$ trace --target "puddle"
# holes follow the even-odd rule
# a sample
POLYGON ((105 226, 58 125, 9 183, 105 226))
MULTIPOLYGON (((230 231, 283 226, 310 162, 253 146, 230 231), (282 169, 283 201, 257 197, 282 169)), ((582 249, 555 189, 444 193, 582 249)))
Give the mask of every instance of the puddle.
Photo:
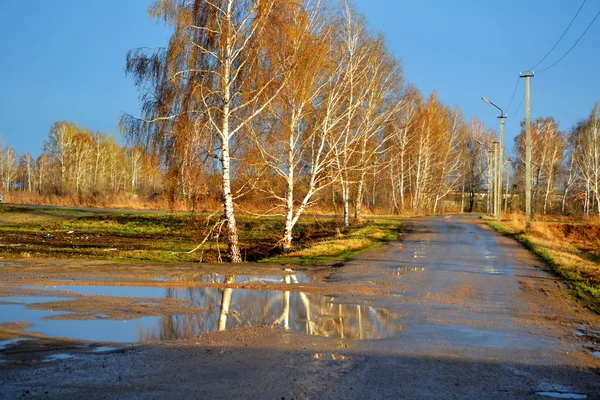
POLYGON ((0 267, 10 267, 8 266, 16 267, 20 267, 25 266, 25 264, 12 262, 3 262, 5 263, 0 263, 0 267))
POLYGON ((547 397, 565 399, 587 399, 587 394, 581 393, 572 392, 568 387, 558 384, 547 383, 543 383, 539 386, 541 390, 536 392, 538 395, 547 397))
POLYGON ((396 267, 396 269, 398 272, 402 272, 406 271, 411 272, 421 272, 426 271, 427 268, 423 267, 419 267, 403 266, 398 266, 400 267, 396 267))
POLYGON ((593 357, 600 358, 600 351, 595 351, 591 352, 591 354, 593 357))
POLYGON ((57 315, 70 315, 65 312, 28 309, 24 304, 0 304, 0 322, 26 322, 32 325, 25 331, 40 333, 50 337, 65 337, 82 340, 112 342, 137 342, 191 339, 200 334, 214 331, 244 327, 277 326, 318 336, 356 340, 384 339, 395 336, 402 328, 397 322, 398 314, 364 305, 344 304, 335 303, 333 298, 326 296, 287 291, 244 290, 239 289, 207 287, 169 288, 113 286, 58 286, 51 289, 80 294, 144 298, 161 298, 185 300, 200 310, 192 314, 157 316, 147 316, 131 320, 114 320, 104 319, 88 320, 48 319, 57 315))
POLYGON ((20 304, 0 304, 0 324, 11 322, 25 322, 31 324, 47 317, 62 314, 67 314, 64 312, 60 312, 41 310, 37 310, 29 309, 26 305, 20 304))
POLYGON ((585 394, 575 393, 561 392, 543 391, 539 391, 541 392, 536 392, 537 395, 554 398, 567 399, 587 399, 588 396, 585 394))
MULTIPOLYGON (((310 283, 311 279, 309 276, 299 273, 294 274, 281 276, 282 275, 237 275, 231 283, 242 284, 287 284, 294 283, 292 284, 310 283)), ((197 280, 204 283, 216 283, 223 282, 226 277, 220 274, 210 274, 213 276, 205 275, 197 280), (217 282, 213 282, 216 278, 217 282)))
POLYGON ((498 275, 502 273, 497 269, 493 267, 489 266, 485 266, 487 267, 484 267, 484 272, 488 274, 498 275))
POLYGON ((423 272, 427 270, 427 268, 423 267, 422 267, 400 266, 399 267, 395 267, 395 272, 393 272, 394 275, 401 276, 407 273, 408 272, 423 272))
POLYGON ((158 317, 143 317, 133 320, 61 320, 47 319, 60 315, 68 315, 69 313, 58 311, 33 310, 22 304, 12 304, 8 305, 0 305, 0 323, 13 322, 25 322, 31 325, 24 332, 41 333, 49 337, 60 337, 91 341, 132 342, 138 342, 138 329, 147 330, 154 326, 158 317))
MULTIPOLYGON (((292 275, 235 275, 230 282, 228 279, 227 283, 232 284, 288 284, 293 283, 297 284, 302 283, 311 283, 311 278, 304 274, 297 273, 292 275)), ((204 274, 194 279, 197 282, 209 284, 221 284, 232 276, 221 274, 204 274)), ((163 281, 167 282, 176 280, 178 279, 165 276, 159 276, 152 279, 154 281, 163 281)))
POLYGON ((90 352, 95 353, 101 353, 114 351, 119 349, 118 347, 110 346, 100 346, 95 348, 90 352))
POLYGON ((342 361, 347 360, 347 357, 343 355, 330 353, 317 353, 313 355, 313 359, 319 360, 332 361, 342 361))
POLYGON ((26 340, 30 340, 26 338, 20 338, 16 339, 6 340, 0 341, 0 350, 3 350, 10 346, 14 345, 26 340))
POLYGON ((64 360, 71 359, 75 358, 75 356, 71 354, 61 353, 57 354, 54 354, 45 358, 44 358, 43 362, 50 362, 60 360, 64 360))
POLYGON ((11 296, 9 297, 4 297, 0 298, 0 301, 15 303, 25 304, 44 303, 62 301, 67 301, 72 300, 72 298, 60 297, 36 296, 11 296))

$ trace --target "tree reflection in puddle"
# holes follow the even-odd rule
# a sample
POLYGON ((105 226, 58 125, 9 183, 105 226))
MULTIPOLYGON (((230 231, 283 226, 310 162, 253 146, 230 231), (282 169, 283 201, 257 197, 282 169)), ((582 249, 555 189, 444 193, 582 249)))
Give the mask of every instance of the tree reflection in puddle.
MULTIPOLYGON (((13 321, 26 320, 33 325, 27 331, 43 333, 48 336, 63 336, 86 340, 114 342, 177 340, 191 339, 202 333, 244 327, 279 327, 325 337, 356 340, 382 339, 394 336, 402 327, 397 323, 398 315, 385 310, 358 304, 341 304, 331 297, 288 290, 255 290, 209 287, 170 288, 111 286, 57 286, 54 291, 61 294, 72 293, 91 295, 145 298, 161 298, 185 300, 198 311, 193 313, 161 316, 157 317, 147 316, 125 322, 104 319, 90 320, 47 320, 43 314, 33 315, 37 311, 21 306, 20 312, 7 319, 13 321)), ((281 276, 279 282, 283 287, 300 283, 295 275, 281 276)), ((227 285, 238 283, 235 275, 225 275, 220 283, 227 285)))
MULTIPOLYGON (((187 288, 184 293, 178 288, 167 289, 167 297, 190 300, 193 305, 202 309, 198 314, 174 315, 160 317, 160 323, 156 327, 139 331, 140 341, 186 339, 200 333, 243 327, 270 326, 280 326, 286 329, 301 331, 311 335, 357 340, 378 339, 392 337, 402 328, 396 322, 398 316, 386 310, 360 305, 335 303, 332 297, 289 291, 246 290, 227 288, 222 289, 202 287, 187 288)), ((294 275, 289 275, 283 278, 286 284, 298 283, 294 275)), ((229 275, 224 278, 225 285, 235 283, 235 276, 229 275)))

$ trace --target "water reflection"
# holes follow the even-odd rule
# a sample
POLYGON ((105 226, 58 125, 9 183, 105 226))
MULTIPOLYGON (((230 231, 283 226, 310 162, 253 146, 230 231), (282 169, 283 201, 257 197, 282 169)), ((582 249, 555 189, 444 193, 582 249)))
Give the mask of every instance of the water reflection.
MULTIPOLYGON (((56 290, 63 295, 65 290, 71 293, 140 298, 160 298, 184 300, 198 311, 193 313, 162 316, 158 317, 148 316, 128 321, 117 321, 105 319, 90 320, 46 319, 56 312, 29 309, 21 305, 12 314, 8 308, 17 305, 0 305, 0 309, 6 318, 0 318, 0 322, 25 321, 33 325, 26 330, 56 337, 68 337, 84 340, 118 342, 191 339, 202 333, 244 327, 278 327, 326 337, 361 340, 386 338, 394 336, 401 328, 397 323, 398 315, 385 310, 364 305, 336 303, 332 297, 287 290, 255 290, 209 287, 168 288, 112 286, 57 286, 56 290)), ((279 283, 283 288, 300 282, 295 275, 279 277, 279 283)), ((218 283, 228 285, 237 283, 236 275, 225 275, 218 283)))
MULTIPOLYGON (((139 329, 140 341, 184 339, 192 337, 199 333, 243 327, 268 326, 276 326, 304 332, 310 335, 362 340, 367 339, 377 339, 390 337, 400 330, 400 326, 396 323, 397 315, 385 310, 362 305, 333 303, 334 298, 300 292, 283 291, 241 290, 229 288, 215 288, 198 287, 185 289, 171 288, 167 290, 166 297, 190 300, 193 305, 202 309, 198 314, 174 315, 160 317, 160 323, 153 329, 139 329)), ((284 278, 286 284, 298 283, 294 275, 289 275, 284 278)), ((235 275, 225 276, 223 283, 228 284, 235 282, 235 275)))
MULTIPOLYGON (((235 275, 235 282, 231 283, 242 284, 281 284, 285 277, 278 275, 235 275)), ((194 281, 207 284, 218 284, 223 283, 227 275, 215 273, 210 273, 208 274, 202 274, 193 278, 194 281)), ((292 275, 295 277, 296 283, 311 283, 311 278, 307 275, 299 273, 292 275)), ((183 278, 163 276, 157 276, 151 279, 154 281, 162 281, 166 282, 171 281, 175 281, 188 278, 183 278)))

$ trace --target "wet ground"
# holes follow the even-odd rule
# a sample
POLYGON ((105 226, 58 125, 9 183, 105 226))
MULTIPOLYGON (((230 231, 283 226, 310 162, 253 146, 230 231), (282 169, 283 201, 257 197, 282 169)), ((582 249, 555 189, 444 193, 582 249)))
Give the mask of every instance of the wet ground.
POLYGON ((59 398, 84 396, 94 398, 162 398, 167 397, 254 398, 600 398, 600 318, 575 304, 562 283, 544 271, 542 265, 517 243, 486 228, 472 215, 414 219, 411 232, 398 241, 364 254, 343 265, 303 267, 258 264, 202 266, 194 265, 120 264, 100 262, 0 260, 0 398, 59 398))

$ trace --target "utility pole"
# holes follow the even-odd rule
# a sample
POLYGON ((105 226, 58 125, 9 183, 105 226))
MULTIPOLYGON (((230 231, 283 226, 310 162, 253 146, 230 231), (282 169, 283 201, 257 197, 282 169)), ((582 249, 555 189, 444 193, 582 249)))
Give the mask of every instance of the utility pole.
POLYGON ((504 211, 507 212, 508 212, 508 205, 509 189, 509 185, 511 169, 512 158, 508 157, 507 159, 508 163, 508 168, 506 180, 507 180, 506 185, 506 194, 504 207, 504 211))
POLYGON ((484 97, 482 97, 482 100, 496 108, 500 111, 500 115, 498 117, 500 120, 500 130, 499 145, 500 147, 497 153, 497 162, 496 160, 497 169, 495 169, 496 173, 495 177, 496 177, 495 185, 496 189, 495 204, 495 214, 498 221, 500 221, 501 217, 502 199, 503 198, 502 191, 503 158, 504 129, 505 119, 507 117, 504 112, 500 107, 484 97))
POLYGON ((500 136, 499 141, 498 160, 498 164, 497 189, 497 220, 500 221, 501 220, 501 216, 503 197, 502 185, 503 175, 503 152, 504 130, 505 121, 506 115, 502 114, 498 117, 500 120, 500 136))
POLYGON ((494 192, 493 196, 494 202, 493 214, 498 221, 500 218, 500 210, 498 202, 499 197, 498 194, 501 190, 498 184, 498 171, 499 167, 498 152, 498 148, 499 142, 497 141, 492 142, 493 146, 493 182, 494 192))
POLYGON ((492 195, 493 191, 492 166, 493 155, 493 151, 492 149, 488 147, 488 209, 489 215, 493 215, 493 199, 492 195))
POLYGON ((526 120, 525 124, 526 140, 526 182, 525 189, 526 211, 525 223, 526 225, 526 231, 528 234, 531 230, 531 166, 532 148, 530 112, 530 78, 534 76, 534 72, 526 72, 520 75, 521 78, 525 78, 525 84, 526 120))

